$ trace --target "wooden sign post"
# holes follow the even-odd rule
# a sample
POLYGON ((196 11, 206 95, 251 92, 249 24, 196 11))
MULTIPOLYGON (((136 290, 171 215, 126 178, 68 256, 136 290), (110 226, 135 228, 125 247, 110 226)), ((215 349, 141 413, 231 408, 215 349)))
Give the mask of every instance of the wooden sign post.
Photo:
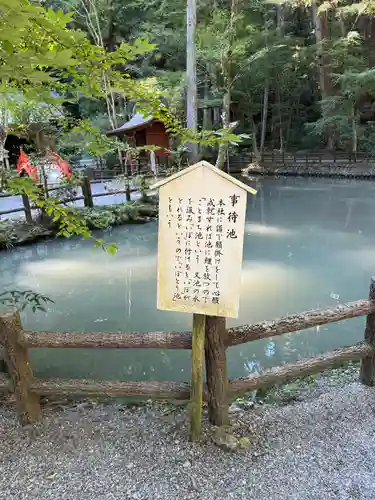
POLYGON ((159 203, 158 270, 157 308, 163 310, 193 313, 192 360, 192 381, 191 400, 192 406, 191 437, 194 441, 199 439, 201 423, 205 332, 206 316, 238 317, 241 277, 243 246, 247 193, 256 194, 255 190, 203 160, 155 184, 151 189, 160 188, 159 203))

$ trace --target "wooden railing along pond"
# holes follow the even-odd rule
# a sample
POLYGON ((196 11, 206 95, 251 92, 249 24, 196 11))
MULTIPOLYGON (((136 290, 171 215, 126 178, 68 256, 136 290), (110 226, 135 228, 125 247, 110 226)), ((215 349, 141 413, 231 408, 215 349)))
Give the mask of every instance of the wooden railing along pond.
MULTIPOLYGON (((318 373, 351 360, 361 360, 360 381, 367 385, 374 385, 375 363, 375 276, 371 281, 369 299, 352 302, 323 310, 314 310, 284 317, 277 320, 225 329, 225 318, 207 317, 205 337, 206 379, 205 396, 208 406, 210 421, 216 425, 228 424, 228 401, 232 396, 270 385, 279 384, 301 376, 318 373), (367 319, 364 341, 360 343, 311 358, 273 368, 247 377, 228 381, 226 374, 226 348, 255 340, 267 338, 365 315, 367 319)), ((3 346, 8 373, 0 378, 0 388, 2 392, 14 392, 17 410, 21 423, 25 424, 38 421, 41 417, 40 396, 65 396, 135 396, 148 398, 189 400, 190 388, 188 383, 140 381, 113 381, 42 379, 34 378, 28 356, 28 348, 123 348, 191 349, 192 337, 191 332, 182 332, 76 333, 28 332, 23 330, 19 315, 15 312, 0 316, 0 342, 3 346)))
POLYGON ((362 152, 353 153, 339 152, 328 152, 324 151, 311 153, 289 152, 268 151, 258 156, 251 152, 243 152, 230 158, 227 166, 232 174, 239 173, 250 164, 258 164, 270 172, 276 171, 282 169, 292 169, 303 173, 307 171, 310 175, 314 175, 314 168, 318 172, 324 172, 328 173, 340 168, 343 173, 347 168, 354 174, 363 170, 368 170, 375 165, 375 159, 372 155, 362 152))
MULTIPOLYGON (((140 190, 137 188, 131 188, 128 186, 122 190, 110 190, 99 193, 92 193, 91 185, 96 183, 109 181, 114 178, 90 181, 88 177, 83 177, 80 187, 83 194, 76 196, 65 197, 59 203, 66 203, 83 200, 84 206, 90 208, 94 207, 94 199, 98 197, 102 197, 114 195, 125 194, 128 201, 131 201, 131 193, 138 191, 140 190)), ((30 223, 33 223, 32 210, 34 210, 38 207, 31 206, 28 195, 21 195, 23 207, 18 207, 6 210, 0 211, 0 220, 2 215, 8 215, 12 213, 24 212, 26 221, 30 223)), ((48 193, 59 190, 63 190, 65 186, 58 186, 56 187, 50 187, 47 189, 48 193)), ((4 198, 18 196, 10 193, 0 193, 0 198, 4 198)))
MULTIPOLYGON (((341 164, 366 163, 373 162, 374 158, 370 154, 363 152, 352 153, 348 152, 328 152, 324 151, 305 153, 293 153, 285 152, 272 151, 268 152, 265 152, 261 155, 260 162, 265 165, 281 165, 285 166, 289 165, 304 164, 308 165, 313 164, 341 164)), ((252 155, 251 158, 254 162, 256 156, 252 155)))

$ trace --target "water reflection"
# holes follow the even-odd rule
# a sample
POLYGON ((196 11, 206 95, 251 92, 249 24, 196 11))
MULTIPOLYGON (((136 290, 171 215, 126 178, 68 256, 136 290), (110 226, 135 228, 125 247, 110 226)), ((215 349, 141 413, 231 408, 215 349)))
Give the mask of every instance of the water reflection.
MULTIPOLYGON (((260 188, 259 196, 250 198, 246 223, 240 311, 239 319, 228 321, 229 326, 260 321, 307 309, 334 305, 340 302, 359 299, 367 296, 369 279, 375 268, 375 229, 373 182, 318 179, 264 179, 260 188)), ((105 239, 119 243, 120 251, 114 258, 91 248, 88 242, 58 240, 0 253, 0 289, 31 288, 56 300, 47 314, 25 314, 23 320, 27 328, 58 331, 126 331, 185 330, 191 327, 191 316, 187 314, 156 311, 156 266, 157 224, 151 225, 118 228, 106 234, 105 239)), ((40 350, 32 354, 39 376, 85 377, 163 380, 167 379, 184 380, 189 379, 190 365, 189 352, 145 350, 120 351, 112 350, 40 350)), ((363 337, 363 318, 235 347, 228 351, 229 375, 233 377, 351 343, 363 337)))
POLYGON ((267 225, 265 224, 247 223, 245 226, 245 234, 254 234, 267 236, 274 237, 282 237, 289 236, 293 235, 293 231, 289 229, 285 228, 267 225))

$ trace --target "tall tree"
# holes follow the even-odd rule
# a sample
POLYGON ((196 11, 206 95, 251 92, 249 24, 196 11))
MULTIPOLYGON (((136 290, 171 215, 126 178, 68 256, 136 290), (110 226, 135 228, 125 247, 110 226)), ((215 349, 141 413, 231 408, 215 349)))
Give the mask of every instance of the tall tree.
MULTIPOLYGON (((318 65, 319 79, 319 85, 321 94, 321 98, 323 102, 330 98, 333 94, 333 86, 329 66, 329 59, 327 53, 327 42, 329 38, 329 26, 327 9, 321 9, 317 0, 312 0, 311 9, 315 34, 316 41, 318 65)), ((326 131, 327 149, 334 150, 335 146, 335 131, 333 126, 331 124, 326 131)), ((324 103, 323 105, 322 111, 324 114, 324 103)))
MULTIPOLYGON (((236 35, 236 26, 241 5, 241 0, 231 0, 231 6, 229 24, 227 29, 225 45, 222 56, 222 72, 224 93, 223 93, 222 116, 222 123, 223 129, 231 131, 235 129, 236 125, 235 123, 231 123, 231 106, 232 80, 232 63, 231 59, 233 50, 233 45, 236 35)), ((220 144, 216 163, 216 168, 225 169, 225 160, 228 148, 226 143, 220 144)))

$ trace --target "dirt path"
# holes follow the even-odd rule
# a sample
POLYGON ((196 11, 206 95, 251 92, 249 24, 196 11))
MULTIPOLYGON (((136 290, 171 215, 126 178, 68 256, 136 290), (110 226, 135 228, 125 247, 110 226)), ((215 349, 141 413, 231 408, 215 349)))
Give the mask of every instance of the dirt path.
POLYGON ((238 434, 252 437, 252 446, 249 451, 232 454, 219 449, 209 442, 199 446, 186 442, 188 427, 184 411, 166 414, 164 406, 139 407, 132 409, 119 405, 97 405, 86 403, 67 408, 45 409, 43 423, 37 427, 20 429, 16 423, 13 409, 5 406, 0 407, 0 464, 0 499, 76 500, 145 499, 155 500, 206 499, 286 500, 375 499, 375 390, 353 383, 340 388, 335 388, 313 399, 282 407, 265 406, 234 414, 235 429, 238 434))

